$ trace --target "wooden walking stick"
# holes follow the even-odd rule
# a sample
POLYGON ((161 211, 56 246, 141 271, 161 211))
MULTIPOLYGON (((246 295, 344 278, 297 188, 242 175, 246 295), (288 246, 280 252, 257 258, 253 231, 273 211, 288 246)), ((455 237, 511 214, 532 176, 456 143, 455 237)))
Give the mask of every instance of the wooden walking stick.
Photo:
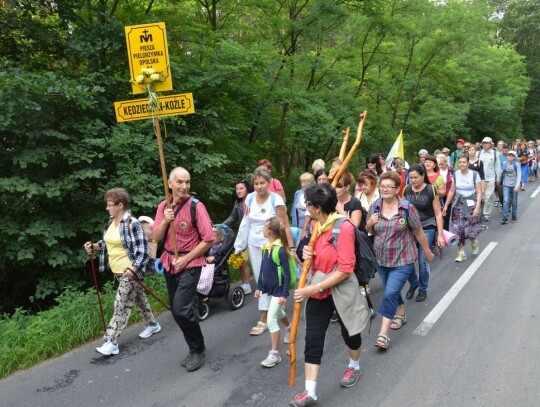
MULTIPOLYGON (((294 387, 296 374, 296 339, 302 306, 302 302, 295 302, 293 315, 291 325, 289 349, 290 362, 289 383, 289 387, 294 387)), ((332 179, 332 186, 335 188, 339 180, 353 156, 361 141, 364 123, 367 115, 367 111, 364 111, 360 117, 356 140, 339 169, 334 175, 332 179)), ((309 270, 310 270, 312 262, 312 257, 304 261, 298 284, 298 288, 304 288, 306 284, 309 270)), ((310 240, 307 247, 313 252, 314 245, 318 237, 318 225, 315 221, 310 240)))
MULTIPOLYGON (((167 208, 171 209, 172 206, 169 200, 169 193, 168 180, 164 155, 163 146, 160 127, 159 118, 155 115, 153 115, 153 125, 155 134, 157 139, 162 175, 165 196, 167 208)), ((159 103, 156 94, 148 84, 147 88, 149 95, 149 105, 152 110, 159 109, 159 103)), ((170 223, 171 234, 172 236, 174 255, 175 253, 175 258, 178 258, 178 248, 175 230, 174 227, 174 221, 170 223)), ((165 239, 166 235, 162 238, 165 239)))
POLYGON ((339 159, 342 161, 344 160, 346 152, 346 148, 348 143, 350 130, 350 127, 346 127, 348 128, 344 131, 343 132, 344 136, 342 144, 339 155, 339 159))

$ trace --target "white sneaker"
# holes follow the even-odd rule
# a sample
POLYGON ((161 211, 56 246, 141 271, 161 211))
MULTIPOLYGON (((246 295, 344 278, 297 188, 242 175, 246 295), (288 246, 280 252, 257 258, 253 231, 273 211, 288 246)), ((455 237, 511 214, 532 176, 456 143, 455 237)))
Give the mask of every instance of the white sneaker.
POLYGON ((115 355, 119 353, 119 349, 117 344, 113 344, 111 340, 107 340, 101 347, 96 348, 96 351, 102 354, 107 356, 112 355, 110 354, 115 355))
POLYGON ((252 293, 252 290, 250 284, 244 283, 246 284, 242 284, 242 288, 243 288, 245 294, 248 295, 252 293))
POLYGON ((288 330, 286 330, 283 338, 283 342, 286 344, 289 344, 290 342, 290 331, 288 330))
POLYGON ((140 338, 144 339, 148 338, 152 335, 161 331, 161 327, 157 321, 155 325, 148 325, 139 335, 140 338))
POLYGON ((267 358, 260 363, 264 367, 270 368, 275 366, 276 365, 282 361, 281 357, 279 353, 279 352, 270 351, 267 358))

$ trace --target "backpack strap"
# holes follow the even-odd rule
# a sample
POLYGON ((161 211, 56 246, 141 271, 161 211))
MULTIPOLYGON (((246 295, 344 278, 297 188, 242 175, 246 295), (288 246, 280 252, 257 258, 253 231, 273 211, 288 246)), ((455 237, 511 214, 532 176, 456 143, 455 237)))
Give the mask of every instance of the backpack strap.
POLYGON ((197 226, 197 221, 196 217, 197 205, 200 201, 196 198, 192 198, 190 209, 191 220, 192 226, 196 229, 200 240, 202 240, 200 233, 197 226))
POLYGON ((278 279, 278 283, 280 287, 282 284, 283 268, 280 262, 279 255, 279 249, 283 246, 279 244, 274 244, 271 251, 271 256, 273 261, 277 268, 278 279))
POLYGON ((340 218, 338 218, 334 223, 332 227, 332 239, 331 243, 337 251, 337 243, 338 235, 339 235, 342 224, 346 221, 350 221, 348 218, 344 217, 340 218))
MULTIPOLYGON (((248 209, 250 209, 251 205, 252 204, 255 197, 255 192, 253 192, 248 195, 248 209)), ((272 208, 275 208, 276 198, 277 193, 271 192, 270 193, 271 204, 272 208)))

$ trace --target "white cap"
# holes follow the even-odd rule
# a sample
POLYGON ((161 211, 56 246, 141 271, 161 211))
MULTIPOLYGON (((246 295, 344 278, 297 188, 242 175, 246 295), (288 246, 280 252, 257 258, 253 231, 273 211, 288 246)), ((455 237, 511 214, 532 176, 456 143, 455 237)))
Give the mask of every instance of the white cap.
POLYGON ((489 137, 484 137, 484 140, 483 138, 482 143, 490 143, 492 144, 493 142, 491 138, 489 137))
POLYGON ((517 155, 516 151, 512 151, 514 150, 510 151, 509 150, 508 155, 513 154, 511 155, 517 156, 517 155))

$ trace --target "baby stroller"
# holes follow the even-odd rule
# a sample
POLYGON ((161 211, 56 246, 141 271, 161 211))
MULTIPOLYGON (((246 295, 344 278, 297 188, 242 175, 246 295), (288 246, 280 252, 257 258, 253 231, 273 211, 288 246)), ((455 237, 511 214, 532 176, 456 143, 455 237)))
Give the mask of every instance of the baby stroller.
POLYGON ((221 298, 226 298, 230 308, 236 310, 242 307, 245 301, 245 293, 241 285, 231 285, 230 278, 230 271, 227 261, 234 249, 235 234, 227 225, 219 224, 214 226, 218 228, 223 236, 223 241, 220 247, 214 252, 211 248, 210 254, 215 257, 215 264, 204 266, 201 273, 201 277, 197 289, 196 309, 198 313, 198 317, 201 321, 208 318, 210 311, 209 303, 210 299, 221 298))

